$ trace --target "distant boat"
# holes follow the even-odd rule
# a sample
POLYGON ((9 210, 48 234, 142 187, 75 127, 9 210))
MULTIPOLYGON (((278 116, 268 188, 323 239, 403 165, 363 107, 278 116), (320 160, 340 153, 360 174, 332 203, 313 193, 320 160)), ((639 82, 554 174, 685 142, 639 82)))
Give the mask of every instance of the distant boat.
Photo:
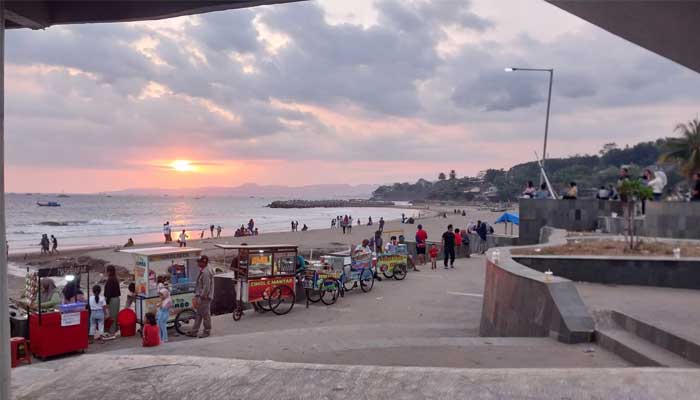
POLYGON ((60 207, 61 205, 60 203, 51 201, 49 202, 39 202, 35 203, 39 206, 50 207, 60 207))
POLYGON ((59 198, 69 198, 70 196, 63 193, 56 196, 59 198))

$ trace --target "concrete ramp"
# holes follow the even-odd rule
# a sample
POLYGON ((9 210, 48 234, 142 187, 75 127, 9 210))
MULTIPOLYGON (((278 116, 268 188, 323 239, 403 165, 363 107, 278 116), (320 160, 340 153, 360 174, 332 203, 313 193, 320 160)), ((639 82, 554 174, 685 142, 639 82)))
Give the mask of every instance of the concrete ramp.
MULTIPOLYGON (((177 399, 243 399, 247 400, 290 399, 507 399, 592 399, 679 400, 693 398, 700 390, 700 370, 659 368, 585 369, 466 369, 353 366, 282 363, 270 361, 249 361, 181 356, 119 356, 102 354, 81 357, 72 361, 57 363, 53 374, 46 374, 45 370, 37 371, 37 380, 27 376, 35 367, 24 367, 25 382, 34 382, 13 390, 15 399, 70 400, 177 399)), ((265 336, 260 334, 260 347, 265 345, 265 336)))

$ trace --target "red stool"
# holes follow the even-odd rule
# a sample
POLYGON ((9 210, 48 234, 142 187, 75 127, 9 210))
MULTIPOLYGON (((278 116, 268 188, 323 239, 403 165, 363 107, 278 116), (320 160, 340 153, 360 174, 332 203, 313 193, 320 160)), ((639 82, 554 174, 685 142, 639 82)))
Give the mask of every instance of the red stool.
POLYGON ((21 337, 13 337, 10 339, 11 349, 11 367, 14 368, 22 361, 24 361, 31 365, 31 355, 29 343, 25 338, 21 337))

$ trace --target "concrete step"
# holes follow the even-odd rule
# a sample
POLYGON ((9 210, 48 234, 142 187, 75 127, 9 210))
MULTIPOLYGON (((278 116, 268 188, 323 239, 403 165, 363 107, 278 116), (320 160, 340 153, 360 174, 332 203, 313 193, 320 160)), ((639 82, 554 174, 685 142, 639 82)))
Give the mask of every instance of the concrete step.
POLYGON ((596 340, 599 346, 619 356, 625 360, 636 366, 651 367, 696 368, 700 366, 670 351, 664 349, 624 329, 604 328, 596 331, 596 340))
POLYGON ((596 340, 601 347, 616 354, 634 365, 642 366, 687 367, 700 368, 700 345, 687 339, 666 331, 660 327, 614 310, 600 310, 592 313, 596 323, 596 340))

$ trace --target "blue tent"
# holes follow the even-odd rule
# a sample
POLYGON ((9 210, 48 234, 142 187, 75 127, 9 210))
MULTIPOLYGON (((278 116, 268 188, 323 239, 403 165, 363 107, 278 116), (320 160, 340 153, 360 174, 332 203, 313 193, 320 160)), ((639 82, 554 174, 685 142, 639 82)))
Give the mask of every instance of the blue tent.
POLYGON ((501 217, 495 221, 495 224, 502 223, 512 223, 518 225, 519 225, 519 216, 516 214, 505 212, 501 217))

